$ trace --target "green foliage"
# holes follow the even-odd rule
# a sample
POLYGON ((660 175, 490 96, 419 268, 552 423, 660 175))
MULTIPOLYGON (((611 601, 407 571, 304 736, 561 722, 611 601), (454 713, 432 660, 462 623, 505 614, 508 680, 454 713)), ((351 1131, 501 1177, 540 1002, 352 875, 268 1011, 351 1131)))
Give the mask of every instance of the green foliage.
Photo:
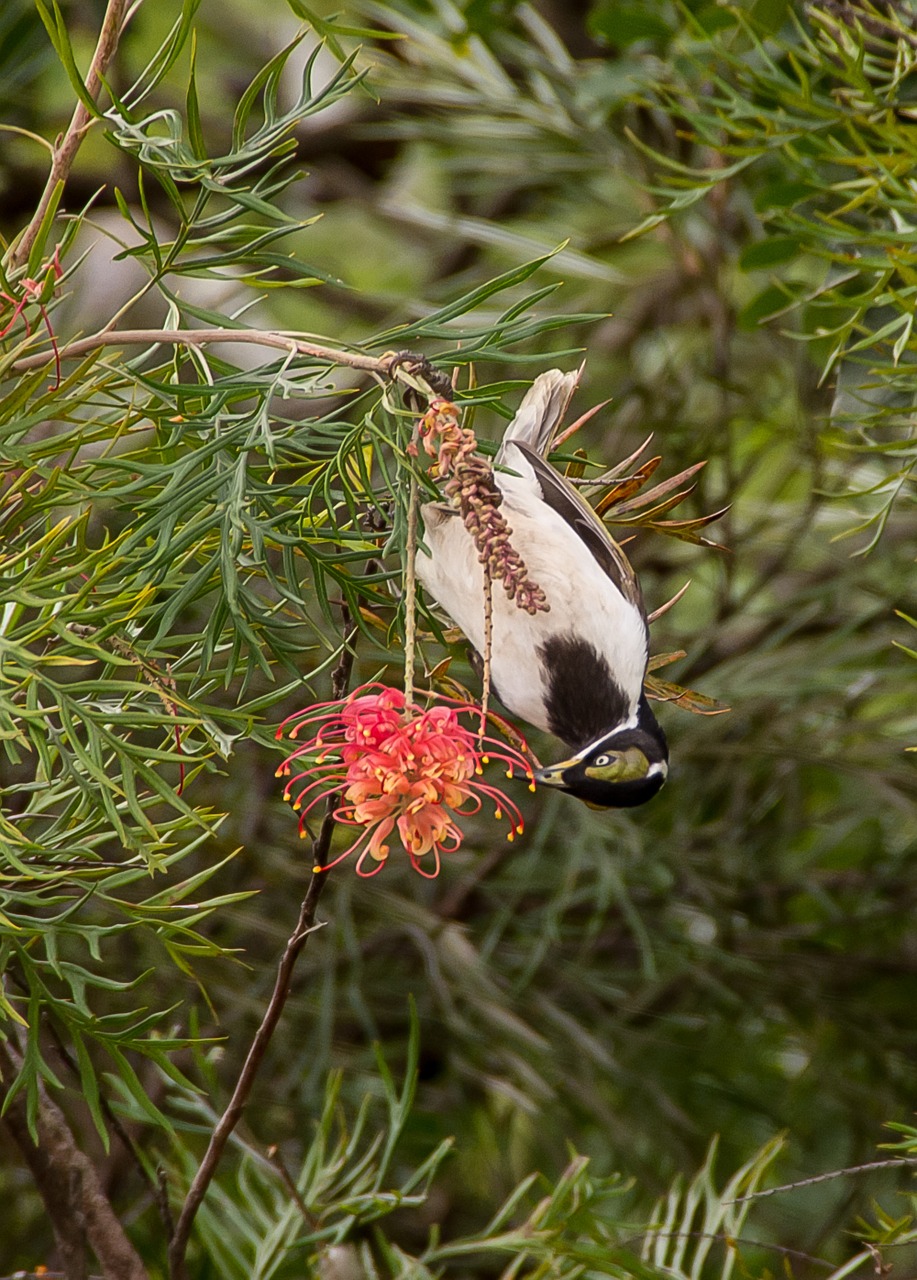
MULTIPOLYGON (((904 747, 915 740, 907 625, 915 453, 912 216, 914 34, 902 7, 595 3, 588 18, 516 4, 351 3, 340 18, 292 3, 313 30, 193 1, 141 8, 127 32, 100 119, 43 220, 27 263, 4 258, 0 354, 0 1015, 20 1065, 4 1077, 6 1112, 24 1098, 31 1129, 50 1094, 99 1168, 151 1276, 164 1274, 166 1231, 155 1204, 159 1168, 176 1211, 237 1079, 310 871, 275 780, 274 726, 298 705, 325 698, 343 647, 340 601, 357 626, 355 679, 401 678, 401 582, 410 477, 430 486, 408 449, 413 419, 391 383, 283 341, 290 332, 361 358, 408 346, 459 372, 458 394, 486 449, 536 371, 589 353, 583 399, 612 401, 581 433, 590 457, 565 456, 573 468, 615 465, 655 430, 672 480, 640 497, 618 484, 616 513, 653 608, 694 578, 686 599, 654 625, 654 650, 688 652, 674 675, 731 704, 731 716, 706 719, 663 707, 675 766, 669 786, 645 812, 595 815, 553 795, 528 800, 526 843, 505 848, 481 818, 433 887, 392 866, 371 888, 335 871, 261 1079, 200 1211, 189 1256, 193 1276, 507 1276, 723 1277, 812 1271, 816 1254, 840 1276, 909 1254, 915 1235, 894 1169, 756 1198, 775 1158, 789 1180, 867 1159, 887 1120, 905 1135, 895 1154, 913 1159, 914 1030, 912 964, 914 781, 904 747), (65 348, 107 326, 238 330, 238 344, 171 340, 65 348), (648 534, 700 459, 710 459, 673 540, 648 534), (706 513, 728 507, 715 534, 730 552, 698 548, 706 513)), ((5 119, 52 139, 84 88, 87 30, 43 4, 50 46, 24 3, 3 13, 5 119)), ((0 1270, 49 1258, 52 1234, 10 1142, 0 1178, 11 1225, 0 1270)), ((46 178, 47 151, 18 135, 0 168, 6 243, 28 222, 46 178)), ((420 656, 430 670, 446 656, 439 621, 423 616, 420 656)), ((474 683, 454 645, 452 672, 474 683)))
POLYGON ((862 551, 876 544, 897 500, 912 502, 914 457, 911 413, 917 392, 912 332, 915 279, 911 252, 913 194, 909 177, 915 162, 913 78, 917 60, 911 15, 901 7, 810 5, 805 26, 787 6, 781 23, 763 24, 737 5, 721 10, 714 35, 701 16, 687 26, 672 80, 656 87, 655 100, 685 124, 692 151, 687 160, 646 148, 668 182, 655 190, 663 205, 630 233, 636 235, 691 206, 741 173, 753 197, 760 236, 741 253, 738 267, 747 274, 782 268, 748 305, 747 319, 794 319, 800 338, 811 343, 823 380, 840 371, 831 420, 852 436, 847 446, 873 463, 880 458, 888 462, 882 479, 854 484, 860 496, 872 498, 870 514, 849 532, 872 534, 862 551), (701 75, 710 75, 711 84, 698 93, 701 75))

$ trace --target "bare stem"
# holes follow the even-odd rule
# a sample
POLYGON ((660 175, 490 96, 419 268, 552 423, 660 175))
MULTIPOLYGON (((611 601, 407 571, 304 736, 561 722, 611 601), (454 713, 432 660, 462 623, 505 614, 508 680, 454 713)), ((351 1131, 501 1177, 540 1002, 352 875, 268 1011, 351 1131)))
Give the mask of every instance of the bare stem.
MULTIPOLYGON (((334 812, 341 800, 338 794, 328 797, 321 827, 312 847, 312 866, 322 870, 314 870, 307 887, 296 925, 288 940, 278 965, 274 987, 267 1008, 250 1047, 229 1103, 213 1131, 206 1151, 181 1209, 169 1247, 169 1273, 172 1280, 186 1280, 185 1255, 194 1219, 214 1175, 229 1138, 242 1117, 258 1073, 288 998, 295 964, 310 935, 316 928, 316 909, 327 878, 324 868, 335 826, 334 812)), ((353 662, 352 642, 356 633, 352 630, 349 611, 345 604, 342 608, 344 641, 340 659, 332 676, 333 698, 338 701, 347 693, 353 662)))
MULTIPOLYGON (((10 252, 8 265, 15 270, 26 263, 59 183, 66 181, 84 137, 94 119, 88 107, 80 100, 76 105, 68 127, 53 149, 51 166, 47 181, 33 216, 10 252)), ((129 0, 108 0, 99 37, 85 83, 88 96, 95 102, 100 94, 103 77, 117 49, 129 0)))
MULTIPOLYGON (((171 345, 202 346, 217 343, 237 343, 270 347, 299 355, 311 356, 329 363, 365 370, 384 377, 399 376, 395 353, 386 353, 379 357, 329 347, 307 341, 291 333, 255 329, 212 328, 208 329, 130 329, 98 332, 85 338, 78 339, 60 348, 59 358, 63 360, 78 358, 102 347, 171 345)), ((21 358, 10 367, 13 372, 20 373, 43 367, 54 361, 53 353, 49 351, 21 358)))

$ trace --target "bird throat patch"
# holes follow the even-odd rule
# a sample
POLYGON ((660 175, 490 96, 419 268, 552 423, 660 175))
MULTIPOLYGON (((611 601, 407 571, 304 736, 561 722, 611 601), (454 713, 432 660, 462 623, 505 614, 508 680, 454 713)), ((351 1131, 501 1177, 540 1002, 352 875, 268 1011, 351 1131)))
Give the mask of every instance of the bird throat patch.
POLYGON ((606 658, 598 652, 592 644, 569 632, 551 635, 537 648, 544 678, 546 707, 550 731, 564 741, 572 744, 598 737, 627 716, 631 704, 614 678, 606 658))

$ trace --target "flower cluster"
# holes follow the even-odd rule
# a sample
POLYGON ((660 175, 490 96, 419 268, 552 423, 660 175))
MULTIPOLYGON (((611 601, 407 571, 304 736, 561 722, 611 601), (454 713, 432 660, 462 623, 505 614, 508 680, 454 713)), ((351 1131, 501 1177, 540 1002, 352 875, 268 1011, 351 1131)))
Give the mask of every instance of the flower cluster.
POLYGON ((356 872, 367 877, 380 871, 390 853, 389 840, 395 830, 415 869, 431 879, 439 873, 441 854, 456 851, 463 838, 455 817, 478 812, 485 800, 494 803, 497 821, 506 813, 510 824, 507 837, 510 841, 524 829, 520 810, 503 792, 481 780, 482 768, 493 757, 508 766, 508 778, 518 769, 534 788, 531 766, 515 748, 471 731, 460 722, 461 715, 481 715, 477 707, 451 700, 424 709, 406 705, 404 693, 376 683, 360 687, 342 701, 317 705, 287 718, 276 733, 294 739, 305 729, 312 734, 281 764, 276 776, 286 778, 284 796, 300 814, 300 836, 307 835, 306 818, 310 811, 327 798, 335 797, 335 820, 361 829, 356 841, 326 866, 334 865, 359 848, 356 872), (432 855, 422 867, 420 860, 432 855))
POLYGON ((459 424, 457 407, 449 401, 435 397, 420 422, 420 432, 427 454, 436 457, 439 474, 446 478, 445 493, 458 509, 478 551, 478 557, 492 579, 501 582, 509 598, 530 615, 550 609, 543 589, 530 579, 524 562, 511 543, 511 529, 499 508, 502 496, 494 481, 492 468, 485 459, 476 454, 477 442, 473 432, 459 424))

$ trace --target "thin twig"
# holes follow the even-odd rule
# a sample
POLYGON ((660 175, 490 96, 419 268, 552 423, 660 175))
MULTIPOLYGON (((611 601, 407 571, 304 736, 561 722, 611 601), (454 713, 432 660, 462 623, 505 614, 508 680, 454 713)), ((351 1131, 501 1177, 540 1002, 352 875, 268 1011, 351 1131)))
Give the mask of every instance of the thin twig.
POLYGON ((317 1218, 310 1211, 285 1163, 277 1145, 273 1143, 266 1151, 267 1158, 276 1169, 290 1196, 296 1205, 310 1230, 315 1230, 317 1223, 317 1218))
MULTIPOLYGON (((181 1209, 169 1247, 169 1273, 172 1280, 186 1280, 185 1255, 194 1219, 213 1177, 227 1143, 243 1114, 256 1078, 288 998, 295 964, 310 934, 321 926, 316 924, 316 911, 327 877, 323 870, 313 870, 300 910, 299 917, 279 962, 274 986, 266 1011, 250 1047, 229 1103, 213 1131, 206 1151, 181 1209)), ((344 640, 340 659, 332 677, 333 697, 338 701, 346 695, 353 664, 352 642, 357 632, 351 629, 350 610, 342 606, 344 640)), ((335 827, 334 813, 340 802, 339 793, 328 797, 320 830, 312 845, 312 867, 324 869, 335 827)))
MULTIPOLYGON (((27 262, 59 183, 66 182, 81 144, 94 119, 88 107, 80 99, 76 105, 67 129, 53 149, 51 167, 46 184, 32 218, 11 250, 8 265, 15 270, 27 262)), ((104 75, 117 49, 124 23, 128 0, 109 0, 96 47, 85 82, 86 93, 95 102, 100 94, 104 75)))
POLYGON ((740 1204, 755 1199, 765 1198, 783 1192, 792 1191, 848 1176, 852 1176, 862 1173, 904 1166, 917 1166, 917 1157, 897 1157, 885 1160, 875 1161, 831 1171, 794 1182, 756 1191, 747 1195, 723 1202, 726 1205, 740 1204))
MULTIPOLYGON (((172 345, 196 347, 218 343, 234 343, 264 346, 311 357, 337 365, 343 365, 375 373, 383 377, 398 377, 397 353, 386 353, 379 357, 333 348, 307 341, 294 333, 268 330, 225 328, 194 329, 129 329, 98 332, 85 338, 77 339, 61 347, 58 354, 61 361, 80 357, 102 347, 172 345)), ((53 361, 53 353, 44 352, 18 359, 10 367, 13 372, 20 373, 43 367, 53 361)))

